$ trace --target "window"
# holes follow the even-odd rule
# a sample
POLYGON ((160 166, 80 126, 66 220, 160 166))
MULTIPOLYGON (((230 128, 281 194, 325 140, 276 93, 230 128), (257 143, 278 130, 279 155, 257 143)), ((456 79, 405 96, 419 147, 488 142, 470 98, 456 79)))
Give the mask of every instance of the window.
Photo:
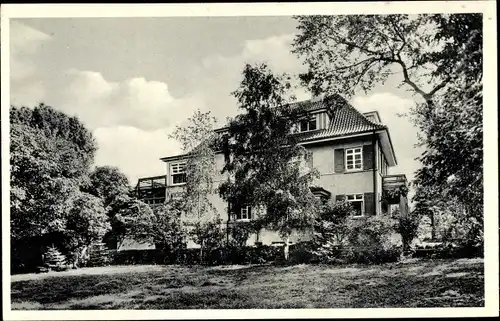
POLYGON ((239 211, 236 212, 236 216, 235 219, 238 220, 250 220, 251 218, 251 207, 249 206, 242 206, 239 211))
POLYGON ((172 185, 178 185, 186 183, 187 178, 186 175, 186 163, 174 163, 176 164, 171 164, 171 169, 172 185))
POLYGON ((347 201, 350 202, 356 212, 357 213, 353 216, 358 217, 363 216, 363 212, 364 204, 363 194, 354 194, 350 195, 346 195, 347 201))
POLYGON ((300 122, 300 132, 303 132, 315 130, 317 129, 317 118, 316 116, 312 116, 312 117, 305 119, 300 122))
POLYGON ((362 169, 362 161, 363 163, 362 156, 362 147, 360 147, 356 148, 346 149, 346 169, 347 171, 360 170, 362 169))

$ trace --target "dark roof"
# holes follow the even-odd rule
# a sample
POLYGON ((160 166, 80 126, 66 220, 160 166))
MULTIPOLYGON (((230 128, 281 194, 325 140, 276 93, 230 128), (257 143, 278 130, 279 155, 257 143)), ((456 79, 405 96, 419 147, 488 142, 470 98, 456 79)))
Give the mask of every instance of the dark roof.
MULTIPOLYGON (((330 95, 320 99, 303 101, 292 103, 291 106, 301 106, 305 112, 311 112, 319 110, 325 110, 333 118, 329 123, 328 128, 305 132, 296 134, 300 142, 307 142, 316 140, 363 133, 367 133, 375 130, 388 129, 385 125, 376 123, 369 120, 360 112, 348 103, 344 98, 339 95, 330 95)), ((176 156, 162 158, 162 160, 172 160, 186 155, 178 155, 176 156)), ((227 130, 226 126, 215 130, 215 132, 220 134, 227 130)))
POLYGON ((373 131, 383 129, 388 129, 385 125, 372 122, 368 119, 356 109, 345 101, 341 101, 337 104, 333 106, 322 101, 315 104, 320 105, 327 109, 331 116, 333 117, 330 122, 328 128, 296 134, 301 142, 314 140, 355 134, 373 131))

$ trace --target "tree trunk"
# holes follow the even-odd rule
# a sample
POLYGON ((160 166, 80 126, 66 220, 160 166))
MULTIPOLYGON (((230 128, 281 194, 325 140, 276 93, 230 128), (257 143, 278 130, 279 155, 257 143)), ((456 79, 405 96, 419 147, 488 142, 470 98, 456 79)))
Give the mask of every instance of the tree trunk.
POLYGON ((289 234, 288 234, 285 241, 284 252, 284 257, 287 262, 289 259, 289 234))
POLYGON ((435 219, 435 215, 433 211, 430 213, 431 227, 431 238, 433 241, 436 240, 436 232, 435 219))
POLYGON ((204 244, 204 240, 201 241, 200 250, 200 263, 203 264, 203 254, 204 244))

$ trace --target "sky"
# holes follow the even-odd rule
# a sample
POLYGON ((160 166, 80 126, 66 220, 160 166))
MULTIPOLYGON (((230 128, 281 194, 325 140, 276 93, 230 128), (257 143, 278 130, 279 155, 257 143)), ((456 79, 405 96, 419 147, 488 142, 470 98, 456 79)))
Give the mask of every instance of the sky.
MULTIPOLYGON (((150 18, 47 18, 10 20, 10 67, 11 105, 30 107, 42 102, 70 115, 77 115, 93 134, 99 146, 94 164, 117 166, 127 175, 133 186, 139 177, 161 175, 165 173, 165 166, 158 158, 181 153, 180 145, 168 137, 177 124, 182 126, 195 110, 210 111, 223 125, 225 118, 238 113, 235 99, 229 94, 236 89, 242 78, 241 72, 245 63, 266 62, 274 72, 296 74, 307 69, 290 50, 297 24, 291 17, 172 17, 150 18)), ((415 104, 416 98, 406 90, 396 88, 401 79, 396 74, 384 85, 378 86, 368 93, 358 92, 350 102, 362 112, 376 110, 389 129, 399 165, 388 169, 390 174, 405 173, 410 181, 419 164, 415 159, 422 151, 413 147, 417 142, 417 131, 409 120, 399 116, 415 104)), ((299 100, 311 98, 306 90, 297 90, 296 95, 299 100)))

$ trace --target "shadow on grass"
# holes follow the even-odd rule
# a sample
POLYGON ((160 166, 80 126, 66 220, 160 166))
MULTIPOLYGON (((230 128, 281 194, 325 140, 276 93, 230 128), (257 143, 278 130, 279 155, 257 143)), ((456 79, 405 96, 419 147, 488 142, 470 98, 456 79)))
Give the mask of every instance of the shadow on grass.
POLYGON ((349 266, 310 265, 278 266, 273 265, 197 267, 173 266, 156 267, 145 273, 146 267, 121 268, 118 273, 111 267, 101 270, 109 273, 96 274, 94 269, 88 274, 45 278, 12 282, 11 296, 13 309, 175 309, 302 308, 340 308, 383 307, 484 306, 484 270, 482 261, 462 260, 415 261, 407 264, 387 264, 376 266, 353 265, 349 266))

